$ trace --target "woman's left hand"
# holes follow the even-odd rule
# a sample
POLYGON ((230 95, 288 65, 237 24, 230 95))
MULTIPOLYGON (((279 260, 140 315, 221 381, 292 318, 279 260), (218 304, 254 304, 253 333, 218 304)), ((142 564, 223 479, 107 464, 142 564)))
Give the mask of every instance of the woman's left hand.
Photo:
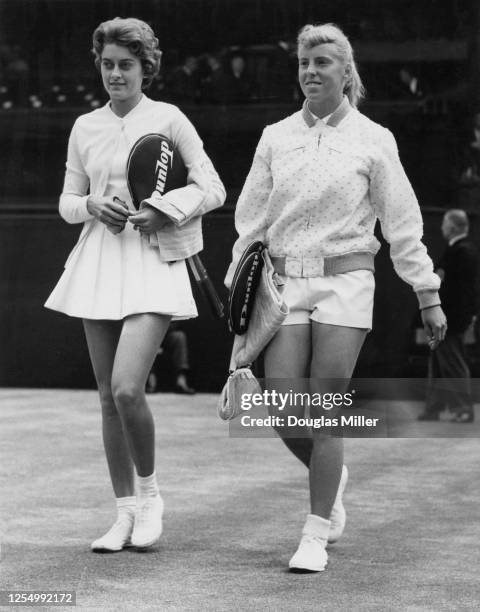
POLYGON ((428 344, 431 350, 434 350, 442 340, 444 340, 447 328, 447 323, 445 315, 440 305, 424 309, 421 312, 421 316, 425 331, 428 338, 428 344))
POLYGON ((141 234, 151 234, 161 229, 171 221, 168 216, 153 207, 146 206, 141 210, 129 215, 128 221, 133 224, 135 230, 139 230, 141 234))

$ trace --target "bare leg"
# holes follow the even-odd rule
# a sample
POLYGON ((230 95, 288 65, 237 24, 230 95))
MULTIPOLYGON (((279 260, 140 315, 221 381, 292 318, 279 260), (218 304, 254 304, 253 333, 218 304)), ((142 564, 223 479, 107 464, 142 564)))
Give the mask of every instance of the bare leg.
MULTIPOLYGON (((312 322, 312 360, 311 369, 312 391, 322 392, 322 379, 343 379, 343 383, 336 384, 335 392, 344 392, 352 375, 359 353, 366 335, 366 330, 362 329, 324 324, 312 322)), ((310 483, 311 513, 325 518, 329 518, 340 480, 343 462, 343 438, 327 437, 319 430, 313 430, 313 447, 310 464, 310 483)))
POLYGON ((112 391, 116 407, 121 417, 129 449, 138 475, 143 477, 151 475, 154 470, 154 424, 153 417, 145 397, 145 384, 156 354, 170 323, 170 316, 146 313, 130 316, 124 321, 116 352, 112 376, 112 391))
POLYGON ((111 390, 111 380, 114 360, 122 323, 113 321, 85 320, 83 322, 91 361, 96 379, 100 397, 102 412, 102 426, 103 440, 110 476, 116 498, 134 496, 134 481, 133 464, 127 442, 125 438, 121 419, 114 402, 111 390))
MULTIPOLYGON (((310 324, 283 325, 269 345, 265 354, 265 378, 281 379, 308 379, 311 354, 311 337, 310 324)), ((287 447, 305 466, 309 467, 313 443, 309 428, 298 426, 298 437, 292 437, 292 428, 287 429, 275 428, 287 447)), ((275 387, 282 383, 279 380, 275 387)), ((291 385, 287 380, 286 385, 291 385)), ((290 414, 294 413, 290 410, 290 414)), ((303 410, 301 416, 303 417, 303 410)))

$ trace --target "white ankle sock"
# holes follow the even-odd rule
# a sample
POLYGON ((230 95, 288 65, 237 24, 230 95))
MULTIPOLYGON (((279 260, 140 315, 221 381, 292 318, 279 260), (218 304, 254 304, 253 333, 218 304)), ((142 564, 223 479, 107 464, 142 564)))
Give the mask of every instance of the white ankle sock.
POLYGON ((303 534, 308 534, 325 541, 325 543, 327 542, 330 528, 332 522, 317 515, 312 514, 308 514, 303 530, 303 534))
POLYGON ((117 512, 117 519, 125 516, 133 516, 135 512, 136 504, 136 496, 127 496, 125 497, 120 497, 116 498, 117 512))
POLYGON ((138 496, 141 498, 152 497, 156 497, 159 493, 158 482, 157 484, 156 470, 149 476, 143 477, 137 476, 138 484, 138 496))

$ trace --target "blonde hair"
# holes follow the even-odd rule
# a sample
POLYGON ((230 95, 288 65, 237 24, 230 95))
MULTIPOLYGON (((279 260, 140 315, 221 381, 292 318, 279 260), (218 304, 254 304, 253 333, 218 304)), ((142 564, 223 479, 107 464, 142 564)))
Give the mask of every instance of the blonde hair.
POLYGON ((327 24, 310 25, 305 25, 300 31, 297 38, 297 50, 302 46, 308 49, 310 49, 320 44, 330 43, 335 45, 342 61, 350 66, 350 73, 344 87, 344 92, 353 107, 356 107, 365 95, 365 89, 362 82, 355 63, 353 49, 348 39, 341 29, 333 23, 325 23, 327 24))
POLYGON ((140 59, 144 75, 142 88, 147 88, 158 73, 160 68, 160 61, 162 53, 159 48, 159 42, 150 26, 143 21, 135 18, 116 18, 99 24, 93 34, 93 45, 92 52, 95 57, 95 65, 100 71, 101 55, 106 44, 112 44, 127 47, 131 53, 140 59))

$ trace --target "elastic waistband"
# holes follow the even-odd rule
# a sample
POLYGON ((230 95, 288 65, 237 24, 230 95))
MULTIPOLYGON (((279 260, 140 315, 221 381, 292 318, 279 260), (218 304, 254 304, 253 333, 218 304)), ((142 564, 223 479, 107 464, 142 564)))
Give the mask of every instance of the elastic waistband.
POLYGON ((275 270, 279 274, 291 277, 303 277, 330 276, 362 269, 370 270, 374 273, 374 254, 364 251, 358 251, 340 255, 325 257, 288 257, 290 256, 277 257, 271 256, 271 260, 275 270))

